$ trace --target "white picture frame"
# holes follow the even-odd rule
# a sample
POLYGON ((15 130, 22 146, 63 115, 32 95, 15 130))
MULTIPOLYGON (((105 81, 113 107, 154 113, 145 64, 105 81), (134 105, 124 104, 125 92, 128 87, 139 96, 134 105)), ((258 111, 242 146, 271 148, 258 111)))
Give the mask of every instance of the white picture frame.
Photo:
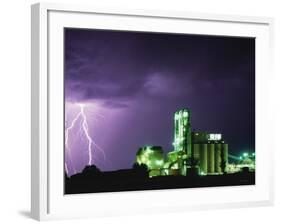
POLYGON ((34 219, 42 220, 120 215, 144 213, 184 211, 191 209, 198 209, 271 205, 273 201, 273 146, 270 140, 273 123, 270 119, 270 107, 268 103, 272 76, 273 18, 204 14, 200 13, 140 10, 110 9, 103 9, 90 6, 39 3, 31 6, 32 22, 32 122, 32 144, 31 155, 32 160, 31 179, 31 214, 34 219), (252 186, 221 187, 148 191, 69 195, 63 195, 63 172, 58 171, 63 168, 63 150, 53 150, 61 147, 63 143, 62 137, 63 111, 62 99, 63 89, 63 42, 62 33, 63 27, 92 28, 145 31, 161 31, 179 33, 206 34, 232 36, 250 36, 256 38, 256 152, 257 156, 256 161, 256 185, 252 186))

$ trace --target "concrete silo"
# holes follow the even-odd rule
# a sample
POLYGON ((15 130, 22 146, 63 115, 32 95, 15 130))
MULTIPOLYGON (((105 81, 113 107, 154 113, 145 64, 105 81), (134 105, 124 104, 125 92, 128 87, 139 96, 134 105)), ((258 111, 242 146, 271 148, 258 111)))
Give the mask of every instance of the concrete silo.
POLYGON ((225 166, 227 166, 228 162, 228 144, 222 144, 222 149, 224 161, 225 162, 225 166))
POLYGON ((217 143, 216 145, 215 143, 215 173, 221 173, 221 156, 222 144, 217 143))
POLYGON ((194 159, 198 160, 199 162, 200 158, 200 145, 202 144, 194 144, 193 147, 193 153, 194 159))
POLYGON ((208 166, 206 165, 208 165, 207 158, 207 144, 204 144, 203 143, 199 144, 200 146, 200 156, 199 163, 200 169, 200 173, 207 174, 208 170, 208 166))
POLYGON ((208 166, 207 173, 214 173, 215 169, 215 144, 211 143, 210 143, 208 144, 207 145, 207 160, 208 166))

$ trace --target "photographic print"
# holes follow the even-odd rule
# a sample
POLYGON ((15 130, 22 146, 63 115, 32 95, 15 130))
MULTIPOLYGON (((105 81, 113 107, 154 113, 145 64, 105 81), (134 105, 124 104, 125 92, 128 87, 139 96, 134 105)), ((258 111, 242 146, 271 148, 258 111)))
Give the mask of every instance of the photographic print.
POLYGON ((65 194, 108 192, 226 186, 255 185, 255 38, 166 33, 64 28, 64 35, 64 154, 65 194))

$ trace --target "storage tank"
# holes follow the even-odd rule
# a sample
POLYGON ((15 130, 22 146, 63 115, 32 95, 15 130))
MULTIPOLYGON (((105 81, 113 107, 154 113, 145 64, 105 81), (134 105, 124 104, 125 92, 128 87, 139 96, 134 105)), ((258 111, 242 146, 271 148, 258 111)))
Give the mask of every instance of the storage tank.
POLYGON ((200 144, 200 156, 199 163, 200 169, 200 173, 203 172, 205 174, 207 174, 208 168, 207 163, 208 165, 207 160, 207 144, 200 144))
POLYGON ((227 167, 228 161, 228 144, 222 144, 222 149, 224 154, 224 158, 225 164, 227 167))
POLYGON ((215 173, 221 173, 221 155, 222 145, 220 143, 216 143, 215 146, 215 173))
POLYGON ((200 159, 200 144, 194 144, 193 147, 193 154, 195 159, 199 161, 200 159))
POLYGON ((225 158, 226 163, 228 163, 228 144, 223 144, 224 156, 224 160, 225 158))
POLYGON ((208 171, 207 169, 208 173, 214 173, 215 164, 214 163, 214 155, 215 157, 214 152, 215 150, 214 149, 215 147, 213 143, 209 143, 207 146, 207 155, 208 171))

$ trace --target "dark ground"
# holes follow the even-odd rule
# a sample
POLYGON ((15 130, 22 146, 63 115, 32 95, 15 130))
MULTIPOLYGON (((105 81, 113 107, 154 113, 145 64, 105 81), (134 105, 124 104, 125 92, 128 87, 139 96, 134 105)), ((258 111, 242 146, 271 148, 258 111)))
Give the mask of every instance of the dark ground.
POLYGON ((139 190, 173 189, 180 188, 210 187, 221 186, 255 185, 255 172, 250 172, 246 171, 233 174, 215 175, 200 176, 196 175, 182 176, 161 176, 150 178, 148 177, 148 173, 142 169, 136 169, 122 170, 107 172, 101 172, 94 166, 89 167, 85 167, 82 173, 77 174, 70 177, 65 176, 65 194, 91 193, 104 192, 134 191, 139 190))

